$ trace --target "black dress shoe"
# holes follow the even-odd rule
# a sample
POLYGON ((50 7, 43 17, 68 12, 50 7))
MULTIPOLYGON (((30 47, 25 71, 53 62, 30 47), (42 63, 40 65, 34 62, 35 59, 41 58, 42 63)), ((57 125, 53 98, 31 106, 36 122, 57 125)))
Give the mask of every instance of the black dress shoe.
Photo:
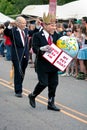
POLYGON ((15 96, 21 98, 22 98, 22 94, 20 93, 15 93, 15 96))
POLYGON ((55 104, 49 105, 48 103, 47 109, 50 110, 56 111, 60 111, 61 110, 54 105, 55 104))
POLYGON ((32 93, 28 95, 30 105, 34 108, 36 107, 35 98, 32 93))

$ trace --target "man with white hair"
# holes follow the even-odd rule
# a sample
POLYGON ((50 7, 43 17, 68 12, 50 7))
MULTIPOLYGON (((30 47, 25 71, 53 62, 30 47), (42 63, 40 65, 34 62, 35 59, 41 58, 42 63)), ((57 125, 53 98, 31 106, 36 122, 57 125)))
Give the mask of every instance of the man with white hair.
POLYGON ((27 22, 26 22, 25 18, 21 17, 23 16, 18 16, 15 21, 14 23, 10 23, 10 22, 5 23, 6 29, 5 27, 4 34, 10 37, 12 44, 11 53, 12 61, 14 68, 14 86, 15 96, 18 97, 22 97, 22 88, 23 88, 22 84, 24 79, 25 73, 26 68, 28 64, 29 54, 28 36, 28 29, 26 27, 27 22), (9 29, 9 25, 11 26, 9 29))

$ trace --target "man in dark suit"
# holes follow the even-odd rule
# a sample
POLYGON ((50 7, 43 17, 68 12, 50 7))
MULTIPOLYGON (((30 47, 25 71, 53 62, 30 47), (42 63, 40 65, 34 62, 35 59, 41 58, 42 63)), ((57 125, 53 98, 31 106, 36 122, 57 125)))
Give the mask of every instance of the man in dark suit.
POLYGON ((33 49, 34 53, 36 53, 37 60, 36 64, 37 68, 37 72, 38 80, 39 80, 36 86, 35 87, 34 91, 30 94, 28 96, 30 105, 34 108, 36 107, 35 97, 36 98, 48 85, 48 104, 47 109, 49 110, 60 111, 60 109, 56 107, 54 102, 55 98, 56 89, 58 84, 58 69, 55 67, 49 62, 44 58, 43 59, 43 54, 46 52, 50 52, 51 50, 51 48, 49 44, 53 43, 56 44, 56 42, 60 37, 60 35, 56 33, 56 27, 55 18, 48 14, 47 18, 45 15, 43 18, 43 29, 39 32, 34 34, 33 39, 33 49), (49 42, 48 39, 49 35, 51 35, 50 41, 51 40, 52 40, 51 43, 47 43, 49 42))
POLYGON ((26 27, 26 20, 22 17, 20 16, 16 18, 15 25, 14 25, 11 23, 5 23, 6 29, 4 31, 5 35, 9 36, 11 38, 12 44, 11 53, 12 61, 14 68, 14 84, 15 96, 18 97, 22 97, 22 87, 23 87, 22 85, 24 78, 26 68, 28 64, 29 52, 28 34, 28 29, 26 27))

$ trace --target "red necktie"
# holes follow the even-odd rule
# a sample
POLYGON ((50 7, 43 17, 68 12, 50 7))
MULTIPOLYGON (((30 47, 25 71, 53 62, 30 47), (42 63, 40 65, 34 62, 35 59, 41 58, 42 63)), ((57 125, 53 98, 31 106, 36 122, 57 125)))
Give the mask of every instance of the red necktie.
POLYGON ((48 40, 48 44, 51 45, 52 44, 52 40, 50 35, 49 34, 48 40))
POLYGON ((23 31, 21 31, 24 41, 25 40, 25 36, 23 31))

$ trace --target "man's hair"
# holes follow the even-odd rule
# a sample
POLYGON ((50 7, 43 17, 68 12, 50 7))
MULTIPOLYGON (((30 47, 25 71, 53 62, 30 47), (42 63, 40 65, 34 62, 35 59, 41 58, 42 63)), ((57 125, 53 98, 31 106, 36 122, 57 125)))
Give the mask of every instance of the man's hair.
POLYGON ((82 18, 87 24, 87 17, 82 17, 82 18))
POLYGON ((0 26, 0 29, 4 29, 4 25, 2 23, 0 26))

